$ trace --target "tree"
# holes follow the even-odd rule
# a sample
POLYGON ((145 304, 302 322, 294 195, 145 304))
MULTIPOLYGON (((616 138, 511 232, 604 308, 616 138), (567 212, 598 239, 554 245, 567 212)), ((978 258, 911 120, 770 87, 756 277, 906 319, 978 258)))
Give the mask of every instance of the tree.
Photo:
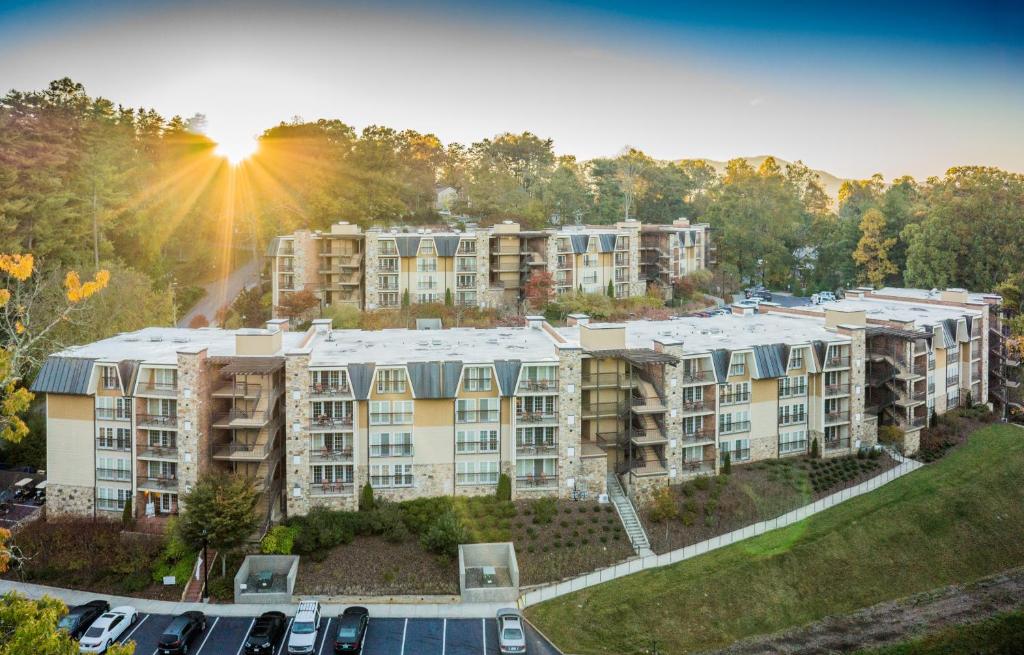
POLYGON ((861 220, 860 229, 862 235, 857 247, 853 254, 853 258, 862 270, 861 275, 862 279, 875 287, 882 287, 887 277, 896 273, 897 269, 890 261, 888 255, 890 249, 896 244, 896 238, 886 238, 884 234, 886 226, 885 216, 877 209, 873 208, 865 212, 861 220))
POLYGON ((554 278, 551 272, 543 269, 535 269, 531 273, 524 286, 524 296, 530 308, 537 310, 541 309, 552 301, 555 296, 554 278))
POLYGON ((630 219, 637 197, 641 195, 646 188, 647 183, 643 176, 645 169, 653 163, 649 157, 640 151, 631 148, 617 159, 617 178, 622 195, 623 219, 626 220, 630 219))
POLYGON ((132 497, 128 496, 125 502, 125 505, 122 514, 122 524, 126 529, 131 527, 134 523, 134 517, 132 497))
POLYGON ((611 298, 615 298, 615 288, 612 280, 609 280, 606 290, 606 295, 611 298))
POLYGON ((23 376, 37 364, 41 355, 52 343, 51 339, 57 328, 79 314, 84 307, 83 303, 107 286, 111 275, 105 269, 97 272, 95 278, 83 283, 76 272, 69 270, 64 279, 63 297, 56 298, 51 285, 35 276, 35 261, 32 254, 0 254, 0 401, 0 439, 15 442, 21 441, 28 433, 28 426, 19 416, 29 408, 34 396, 22 384, 23 376))
POLYGON ((290 293, 283 294, 277 309, 278 314, 292 320, 301 320, 320 305, 320 299, 311 291, 306 289, 290 293))
POLYGON ((725 452, 723 458, 723 463, 722 470, 723 474, 727 475, 731 475, 731 455, 729 452, 725 452))
MULTIPOLYGON (((225 555, 243 546, 259 524, 255 509, 259 495, 251 480, 245 477, 218 473, 202 476, 190 492, 183 496, 184 511, 180 516, 176 526, 181 540, 194 549, 202 547, 204 530, 209 545, 225 555)), ((222 558, 222 575, 226 575, 226 559, 222 558)))
POLYGON ((502 472, 499 476, 496 492, 497 499, 501 501, 511 501, 511 478, 506 474, 502 472))
POLYGON ((821 454, 819 440, 815 437, 812 440, 810 451, 810 456, 815 459, 820 458, 821 454))
POLYGON ((368 482, 363 485, 360 493, 359 510, 362 511, 369 511, 373 510, 375 506, 374 491, 372 485, 368 482))
POLYGON ((410 293, 408 289, 404 289, 401 298, 401 308, 408 308, 410 305, 410 293))
POLYGON ((446 287, 445 291, 444 302, 445 306, 450 307, 454 305, 453 299, 452 292, 450 288, 446 287))
MULTIPOLYGON (((29 599, 15 592, 11 592, 0 598, 0 655, 77 655, 79 651, 78 643, 64 631, 57 631, 57 622, 67 611, 67 607, 62 601, 46 596, 39 600, 29 599)), ((110 655, 132 655, 135 651, 135 642, 126 644, 113 644, 105 651, 110 655)))

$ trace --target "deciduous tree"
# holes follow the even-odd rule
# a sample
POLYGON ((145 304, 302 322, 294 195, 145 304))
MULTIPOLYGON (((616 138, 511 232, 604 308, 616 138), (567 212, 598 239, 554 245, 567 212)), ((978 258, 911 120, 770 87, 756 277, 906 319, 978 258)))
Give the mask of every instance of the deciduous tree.
POLYGON ((886 221, 885 216, 877 209, 873 208, 865 212, 861 220, 860 229, 862 235, 853 254, 853 258, 860 268, 862 279, 875 287, 879 287, 883 285, 887 277, 896 273, 897 269, 889 259, 889 252, 896 242, 896 238, 885 238, 886 221))
MULTIPOLYGON (((209 545, 225 555, 243 546, 259 524, 255 509, 258 501, 258 494, 251 480, 242 476, 214 473, 200 478, 191 491, 183 496, 184 510, 176 525, 180 538, 195 550, 202 546, 205 531, 209 545)), ((222 557, 222 575, 226 575, 226 566, 222 557)))

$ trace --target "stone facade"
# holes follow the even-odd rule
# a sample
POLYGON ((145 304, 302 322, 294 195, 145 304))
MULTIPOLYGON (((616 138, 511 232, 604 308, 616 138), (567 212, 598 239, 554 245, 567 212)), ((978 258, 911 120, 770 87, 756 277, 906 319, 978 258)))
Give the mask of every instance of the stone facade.
POLYGON ((581 462, 582 450, 580 408, 581 402, 582 350, 577 347, 558 347, 559 365, 558 376, 560 392, 557 403, 558 415, 558 450, 559 462, 557 495, 561 498, 571 497, 577 477, 583 473, 581 462))
POLYGON ((370 231, 365 234, 364 271, 364 301, 366 309, 373 309, 379 307, 380 302, 378 284, 379 260, 379 233, 370 231))
MULTIPOLYGON (((311 506, 309 446, 309 436, 307 431, 310 424, 308 392, 310 380, 309 369, 309 353, 287 355, 285 363, 285 400, 286 414, 284 463, 287 483, 285 490, 287 514, 291 516, 306 514, 311 506)), ((321 501, 333 500, 333 497, 319 497, 321 501)), ((329 501, 320 504, 331 504, 329 501)))
POLYGON ((630 237, 629 248, 629 254, 630 264, 629 275, 630 279, 629 292, 631 296, 645 296, 647 283, 645 278, 641 277, 640 272, 640 251, 641 233, 639 229, 629 229, 628 233, 630 237))
MULTIPOLYGON (((684 444, 682 439, 683 431, 683 418, 681 409, 683 402, 683 374, 681 360, 679 365, 673 366, 665 365, 664 370, 664 378, 662 387, 667 411, 665 415, 665 423, 666 431, 669 442, 664 448, 670 480, 675 481, 683 471, 682 462, 684 444)), ((683 347, 681 343, 675 342, 660 343, 656 341, 655 348, 666 354, 682 358, 683 354, 683 347)))
POLYGON ((851 338, 850 349, 850 421, 851 450, 856 451, 858 442, 868 442, 867 431, 865 427, 865 402, 866 390, 864 382, 866 369, 866 330, 862 327, 851 329, 840 329, 840 334, 845 334, 851 338))
MULTIPOLYGON (((177 354, 178 382, 177 417, 178 427, 178 460, 177 469, 179 494, 187 493, 209 466, 209 448, 211 412, 211 383, 207 360, 207 350, 203 348, 194 350, 181 349, 177 354)), ((179 507, 184 510, 184 504, 179 498, 179 507)))
POLYGON ((607 493, 608 455, 600 456, 590 456, 581 458, 579 473, 577 477, 577 488, 586 490, 590 498, 595 499, 599 495, 607 493))
POLYGON ((48 483, 47 488, 47 498, 46 513, 48 517, 65 516, 93 516, 96 511, 95 499, 96 491, 94 487, 60 485, 48 483))
MULTIPOLYGON (((393 501, 404 501, 423 497, 453 495, 454 490, 455 468, 454 462, 441 464, 413 464, 412 468, 413 476, 413 485, 409 487, 374 487, 375 498, 393 501)), ((362 480, 368 479, 368 474, 365 466, 356 466, 363 469, 362 480)), ((490 487, 490 493, 494 492, 494 487, 490 487)))

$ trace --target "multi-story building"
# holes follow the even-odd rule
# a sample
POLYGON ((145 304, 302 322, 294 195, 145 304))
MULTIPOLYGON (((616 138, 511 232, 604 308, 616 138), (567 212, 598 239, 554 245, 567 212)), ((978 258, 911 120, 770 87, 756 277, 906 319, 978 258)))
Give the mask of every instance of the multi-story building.
POLYGON ((397 500, 426 495, 492 494, 502 473, 511 477, 514 496, 601 494, 614 479, 634 495, 720 469, 727 456, 735 464, 809 453, 815 441, 823 457, 846 454, 876 442, 878 422, 902 426, 906 453, 916 452, 920 428, 967 397, 985 399, 989 389, 989 311, 999 298, 952 290, 918 298, 906 290, 853 290, 845 300, 817 307, 785 308, 765 302, 758 311, 736 307, 732 315, 596 325, 580 314, 558 329, 533 316, 520 328, 362 331, 332 329, 330 320, 316 320, 307 332, 287 332, 285 321, 273 321, 263 330, 149 328, 58 353, 47 360, 32 389, 47 396, 49 511, 113 516, 132 497, 138 517, 152 520, 177 511, 181 500, 202 473, 221 469, 249 477, 263 493, 261 509, 265 518, 304 513, 316 505, 353 509, 361 487, 369 482, 379 496, 397 500))
POLYGON ((420 229, 416 233, 372 229, 364 232, 354 225, 339 222, 325 233, 300 230, 291 235, 275 238, 269 247, 274 308, 278 307, 283 295, 306 289, 317 293, 325 306, 348 304, 367 309, 399 306, 406 297, 410 303, 443 302, 449 296, 454 304, 474 306, 518 305, 531 274, 539 269, 551 273, 557 293, 581 290, 591 293, 613 292, 617 298, 644 295, 649 282, 658 281, 665 290, 681 277, 706 266, 709 261, 708 226, 680 220, 669 226, 645 226, 631 219, 607 226, 573 226, 544 230, 521 230, 518 224, 509 220, 490 228, 461 232, 420 229))

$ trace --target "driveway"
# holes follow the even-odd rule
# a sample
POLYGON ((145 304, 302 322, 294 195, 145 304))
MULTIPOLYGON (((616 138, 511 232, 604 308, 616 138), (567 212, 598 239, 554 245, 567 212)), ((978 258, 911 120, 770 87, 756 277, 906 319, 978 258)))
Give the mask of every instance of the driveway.
POLYGON ((256 285, 258 281, 260 262, 260 258, 255 258, 234 271, 226 278, 209 283, 203 287, 206 294, 178 321, 178 327, 188 327, 193 318, 199 315, 204 315, 211 325, 215 325, 215 317, 220 309, 231 302, 244 290, 256 285))

